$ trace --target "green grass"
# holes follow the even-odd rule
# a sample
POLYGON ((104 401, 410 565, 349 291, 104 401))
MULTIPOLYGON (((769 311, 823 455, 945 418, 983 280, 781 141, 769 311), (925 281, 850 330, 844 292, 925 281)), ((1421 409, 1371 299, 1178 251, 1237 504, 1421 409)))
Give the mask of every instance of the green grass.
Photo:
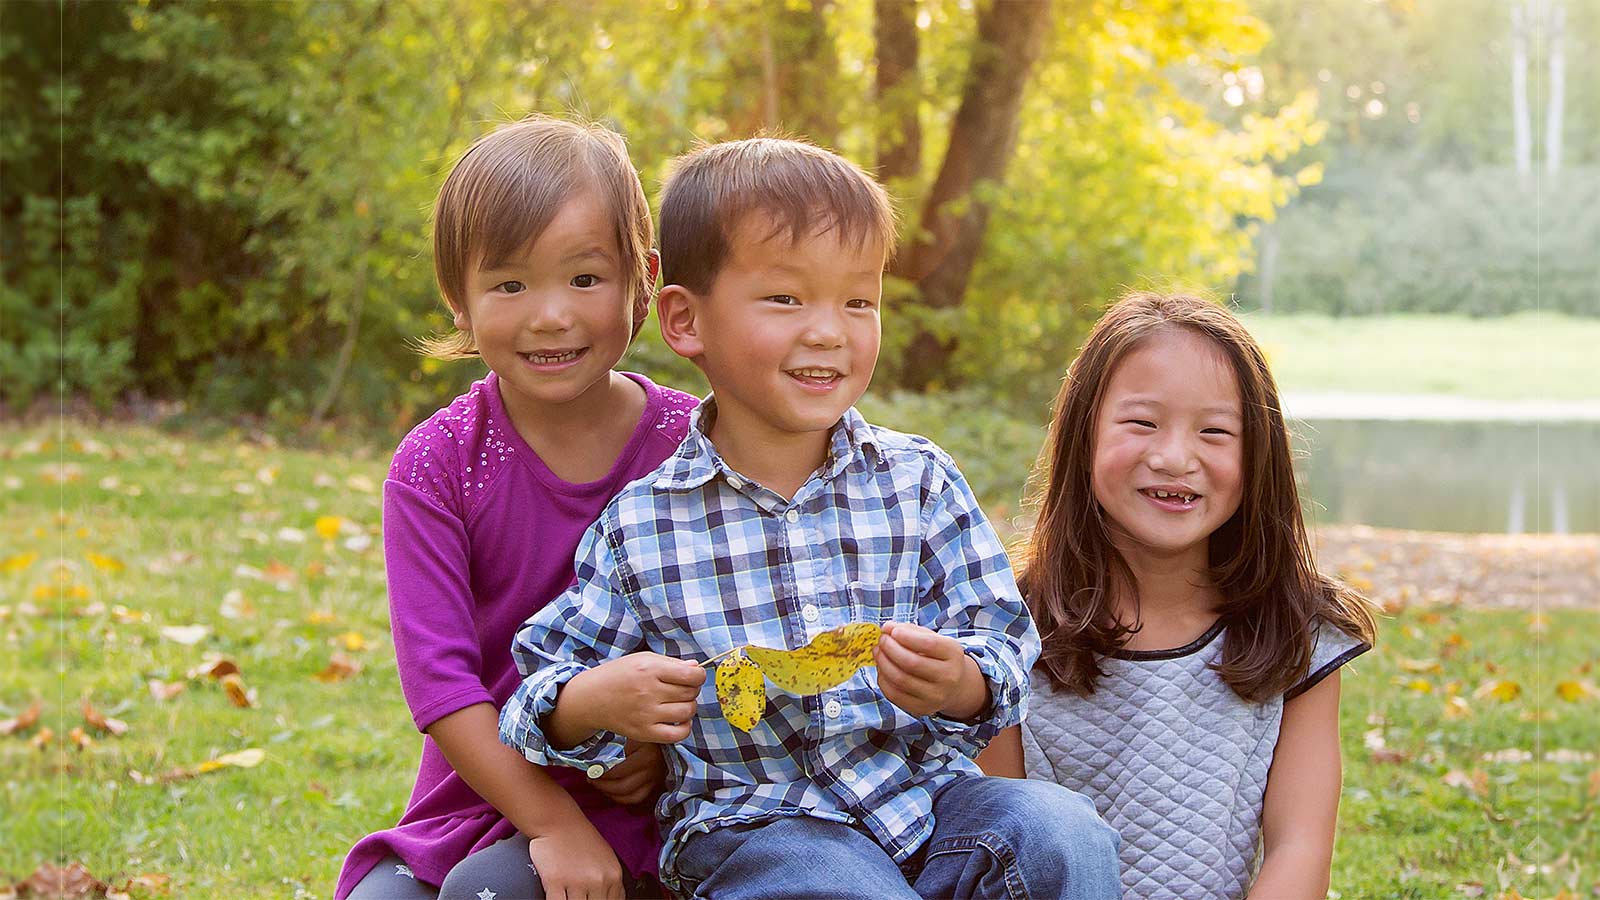
MULTIPOLYGON (((137 428, 92 429, 69 424, 64 446, 46 429, 0 429, 0 663, 0 720, 15 716, 39 698, 56 740, 43 750, 30 744, 39 727, 0 738, 5 811, 0 817, 0 890, 45 862, 79 861, 108 882, 152 872, 172 877, 167 895, 182 897, 327 897, 346 849, 360 836, 397 819, 411 784, 420 745, 399 692, 388 629, 378 534, 383 453, 323 455, 263 447, 231 437, 195 441, 137 428), (218 684, 200 676, 172 701, 153 700, 147 681, 181 681, 208 651, 236 660, 259 706, 235 708, 218 684), (86 750, 64 743, 84 698, 129 725, 122 737, 98 734, 86 750), (248 747, 265 751, 265 762, 163 783, 148 778, 248 747), (313 678, 351 631, 366 639, 360 674, 326 684, 313 678), (161 636, 164 626, 209 625, 210 636, 190 647, 161 636), (314 530, 320 516, 339 516, 349 524, 330 542, 314 530), (254 613, 230 619, 221 606, 236 589, 254 613)), ((1406 611, 1385 624, 1380 646, 1346 678, 1342 728, 1347 767, 1334 884, 1342 897, 1459 897, 1458 883, 1545 897, 1565 885, 1586 892, 1597 877, 1593 865, 1595 762, 1545 751, 1592 751, 1600 742, 1593 698, 1574 705, 1556 699, 1558 681, 1592 679, 1594 613, 1551 612, 1546 630, 1530 633, 1527 612, 1448 609, 1406 611), (1402 673, 1399 659, 1437 658, 1451 633, 1466 640, 1438 673, 1402 673), (1488 677, 1517 680, 1522 696, 1504 703, 1469 696, 1488 677), (1483 769, 1484 798, 1444 782, 1447 772, 1483 769), (1363 735, 1377 727, 1402 760, 1373 762, 1363 735), (1443 693, 1454 683, 1474 712, 1460 721, 1445 718, 1443 693), (1484 761, 1483 753, 1529 750, 1533 761, 1484 761), (1433 692, 1421 694, 1403 684, 1426 679, 1433 692), (1552 869, 1527 875, 1523 867, 1540 863, 1552 869)))
POLYGON ((1600 319, 1531 313, 1480 319, 1443 315, 1396 315, 1337 318, 1313 314, 1273 315, 1250 313, 1242 318, 1267 352, 1280 387, 1286 392, 1345 392, 1387 394, 1437 394, 1499 400, 1600 401, 1600 378, 1595 377, 1594 347, 1600 343, 1600 319))

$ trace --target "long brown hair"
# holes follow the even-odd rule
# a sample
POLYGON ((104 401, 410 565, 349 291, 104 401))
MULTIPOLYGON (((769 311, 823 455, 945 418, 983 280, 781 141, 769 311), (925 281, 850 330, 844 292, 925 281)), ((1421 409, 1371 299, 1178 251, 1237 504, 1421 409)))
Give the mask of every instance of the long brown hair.
POLYGON ((1314 621, 1320 619, 1366 642, 1374 640, 1375 623, 1367 602, 1350 588, 1316 571, 1295 483, 1288 434, 1275 385, 1262 352, 1240 322, 1220 305, 1192 295, 1128 292, 1097 322, 1058 393, 1050 434, 1035 477, 1038 518, 1019 565, 1019 584, 1044 639, 1039 665, 1055 685, 1086 696, 1102 673, 1098 661, 1121 647, 1135 627, 1119 623, 1112 607, 1115 590, 1137 591, 1133 572, 1115 546, 1092 488, 1093 439, 1098 409, 1113 371, 1124 356, 1153 334, 1183 328, 1210 340, 1232 364, 1243 404, 1243 482, 1240 509, 1209 538, 1209 572, 1222 598, 1218 612, 1226 628, 1221 660, 1214 667, 1238 696, 1255 703, 1284 692, 1308 672, 1314 621))

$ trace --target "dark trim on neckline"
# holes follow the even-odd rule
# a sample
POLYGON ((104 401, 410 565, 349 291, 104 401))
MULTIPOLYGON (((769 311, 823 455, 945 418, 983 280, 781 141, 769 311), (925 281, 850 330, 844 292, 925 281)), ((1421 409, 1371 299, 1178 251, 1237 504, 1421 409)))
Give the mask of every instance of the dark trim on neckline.
POLYGON ((1224 621, 1220 616, 1205 632, 1188 644, 1178 648, 1157 650, 1131 650, 1120 648, 1113 651, 1111 657, 1133 661, 1150 661, 1175 659, 1190 655, 1204 649, 1224 630, 1224 621))

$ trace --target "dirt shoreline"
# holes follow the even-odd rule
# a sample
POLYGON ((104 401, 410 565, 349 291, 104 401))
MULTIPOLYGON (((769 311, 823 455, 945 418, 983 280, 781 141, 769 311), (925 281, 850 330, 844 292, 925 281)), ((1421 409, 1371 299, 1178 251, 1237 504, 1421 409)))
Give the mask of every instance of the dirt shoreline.
POLYGON ((1328 573, 1338 575, 1382 605, 1392 609, 1413 603, 1453 603, 1484 608, 1567 608, 1600 611, 1600 535, 1541 535, 1465 534, 1398 530, 1359 526, 1328 526, 1315 530, 1318 565, 1328 573))

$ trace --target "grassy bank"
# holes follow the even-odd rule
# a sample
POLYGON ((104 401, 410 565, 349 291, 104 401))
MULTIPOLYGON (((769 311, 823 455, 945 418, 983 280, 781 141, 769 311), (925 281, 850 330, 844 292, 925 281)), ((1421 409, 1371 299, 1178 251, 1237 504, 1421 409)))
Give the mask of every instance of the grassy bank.
MULTIPOLYGON (((319 897, 328 895, 344 851, 360 836, 397 818, 413 777, 419 744, 400 694, 389 635, 378 529, 382 455, 312 454, 227 440, 197 441, 131 428, 91 430, 70 425, 64 447, 46 430, 0 430, 5 515, 0 530, 0 721, 25 715, 35 700, 42 705, 38 722, 0 737, 6 812, 0 819, 0 892, 45 862, 79 862, 113 885, 143 874, 170 879, 164 888, 134 883, 133 896, 319 897), (243 706, 230 699, 228 684, 196 669, 213 666, 217 655, 236 665, 243 706), (86 721, 84 705, 127 726, 119 735, 86 721), (203 763, 242 751, 241 764, 200 771, 203 763)), ((1596 874, 1581 867, 1595 841, 1597 702, 1590 693, 1564 701, 1556 686, 1592 680, 1594 612, 1560 609, 1535 619, 1526 611, 1412 605, 1385 622, 1381 643, 1346 678, 1341 737, 1347 766, 1334 885, 1340 897, 1459 897, 1458 884, 1546 897, 1563 887, 1590 891, 1596 874)))
POLYGON ((1338 318, 1306 314, 1280 316, 1252 313, 1242 318, 1269 355, 1275 376, 1284 392, 1314 393, 1437 394, 1498 400, 1600 401, 1600 380, 1593 351, 1600 342, 1600 319, 1529 313, 1482 319, 1440 315, 1396 315, 1338 318))

